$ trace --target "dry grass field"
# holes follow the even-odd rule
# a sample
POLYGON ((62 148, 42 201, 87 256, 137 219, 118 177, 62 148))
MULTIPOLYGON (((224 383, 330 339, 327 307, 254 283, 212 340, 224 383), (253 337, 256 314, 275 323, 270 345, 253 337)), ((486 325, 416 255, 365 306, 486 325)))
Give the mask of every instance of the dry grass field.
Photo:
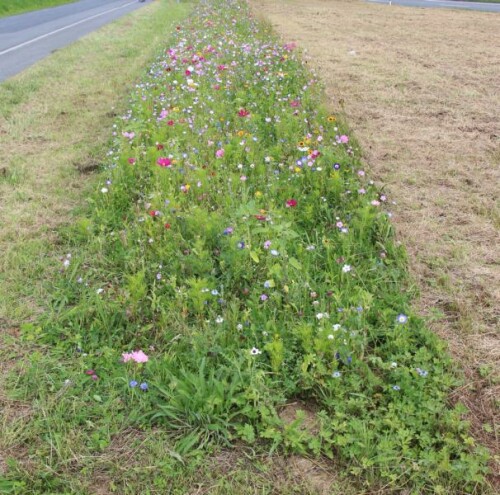
POLYGON ((472 410, 470 416, 476 437, 498 455, 498 429, 500 340, 498 330, 500 303, 500 216, 499 212, 500 160, 500 45, 496 42, 500 18, 498 14, 452 10, 410 8, 372 4, 358 0, 252 0, 255 12, 267 18, 286 41, 295 41, 304 52, 308 63, 315 67, 327 90, 328 103, 337 113, 344 113, 361 146, 372 177, 384 185, 394 201, 394 220, 401 240, 408 248, 412 272, 421 289, 420 311, 430 317, 430 325, 447 340, 453 354, 466 371, 467 383, 456 395, 472 410))

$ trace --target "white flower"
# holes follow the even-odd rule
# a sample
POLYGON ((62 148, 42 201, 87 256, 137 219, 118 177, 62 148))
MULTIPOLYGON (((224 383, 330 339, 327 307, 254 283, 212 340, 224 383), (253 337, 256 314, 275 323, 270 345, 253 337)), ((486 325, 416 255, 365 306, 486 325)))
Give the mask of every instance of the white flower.
POLYGON ((334 331, 338 331, 341 327, 341 325, 339 324, 334 324, 332 327, 334 331))
POLYGON ((214 320, 217 321, 215 322, 219 324, 223 322, 225 320, 220 316, 219 316, 214 320))
POLYGON ((397 323, 402 324, 403 324, 407 323, 408 319, 408 317, 404 314, 399 314, 396 319, 397 323))
POLYGON ((320 320, 324 318, 328 318, 328 313, 317 313, 316 316, 317 319, 320 320))
POLYGON ((243 330, 243 325, 241 324, 237 324, 236 329, 239 331, 243 330))
POLYGON ((329 334, 327 338, 330 340, 333 340, 334 339, 334 335, 330 334, 329 334))
POLYGON ((396 368, 398 365, 396 362, 391 362, 391 368, 396 368))
POLYGON ((97 289, 96 293, 99 294, 100 294, 105 291, 104 290, 103 288, 98 288, 100 289, 97 289))
POLYGON ((280 253, 276 250, 272 250, 271 249, 270 254, 274 256, 278 256, 279 254, 280 253))
POLYGON ((106 193, 108 192, 108 188, 104 187, 101 189, 101 193, 106 193))
POLYGON ((352 269, 350 265, 345 264, 342 268, 342 271, 345 273, 347 273, 351 271, 352 269))
POLYGON ((257 355, 261 354, 261 352, 258 348, 254 347, 253 347, 250 352, 250 354, 254 356, 257 355))

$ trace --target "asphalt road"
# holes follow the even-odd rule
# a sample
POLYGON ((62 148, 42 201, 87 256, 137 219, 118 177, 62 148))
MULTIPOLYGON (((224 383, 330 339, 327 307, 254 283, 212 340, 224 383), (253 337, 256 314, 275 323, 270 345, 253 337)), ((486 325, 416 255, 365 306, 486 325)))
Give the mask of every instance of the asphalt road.
POLYGON ((373 3, 389 4, 415 7, 432 8, 449 8, 475 10, 489 12, 500 12, 500 4, 490 3, 480 3, 463 1, 449 0, 391 0, 367 0, 373 3))
POLYGON ((149 2, 142 3, 137 0, 82 0, 73 3, 0 19, 0 82, 20 72, 32 64, 100 27, 130 12, 148 4, 149 2))

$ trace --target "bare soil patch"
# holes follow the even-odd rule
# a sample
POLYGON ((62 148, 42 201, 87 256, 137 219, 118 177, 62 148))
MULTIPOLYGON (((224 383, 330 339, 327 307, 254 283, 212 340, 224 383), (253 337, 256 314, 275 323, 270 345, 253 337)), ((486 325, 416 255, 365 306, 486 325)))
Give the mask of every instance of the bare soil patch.
POLYGON ((500 452, 498 435, 500 366, 499 312, 500 308, 500 214, 499 210, 500 160, 500 46, 492 41, 497 38, 499 17, 496 13, 411 8, 373 4, 359 0, 251 0, 255 12, 266 17, 287 42, 295 41, 326 86, 327 104, 340 114, 346 113, 350 125, 360 143, 372 177, 384 185, 395 203, 393 214, 399 237, 408 249, 412 273, 421 288, 420 311, 427 315, 434 330, 447 340, 451 351, 465 371, 467 382, 455 395, 469 407, 475 436, 496 454, 500 452))

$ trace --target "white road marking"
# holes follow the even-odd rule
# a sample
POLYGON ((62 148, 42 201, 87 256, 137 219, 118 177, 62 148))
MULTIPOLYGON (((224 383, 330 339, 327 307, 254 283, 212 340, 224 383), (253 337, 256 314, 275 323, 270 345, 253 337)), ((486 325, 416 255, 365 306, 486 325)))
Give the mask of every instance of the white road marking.
POLYGON ((27 41, 7 49, 0 52, 0 56, 16 50, 23 47, 45 38, 88 21, 109 13, 123 8, 136 3, 138 0, 134 0, 118 7, 114 8, 86 18, 74 23, 68 25, 50 32, 27 41))

